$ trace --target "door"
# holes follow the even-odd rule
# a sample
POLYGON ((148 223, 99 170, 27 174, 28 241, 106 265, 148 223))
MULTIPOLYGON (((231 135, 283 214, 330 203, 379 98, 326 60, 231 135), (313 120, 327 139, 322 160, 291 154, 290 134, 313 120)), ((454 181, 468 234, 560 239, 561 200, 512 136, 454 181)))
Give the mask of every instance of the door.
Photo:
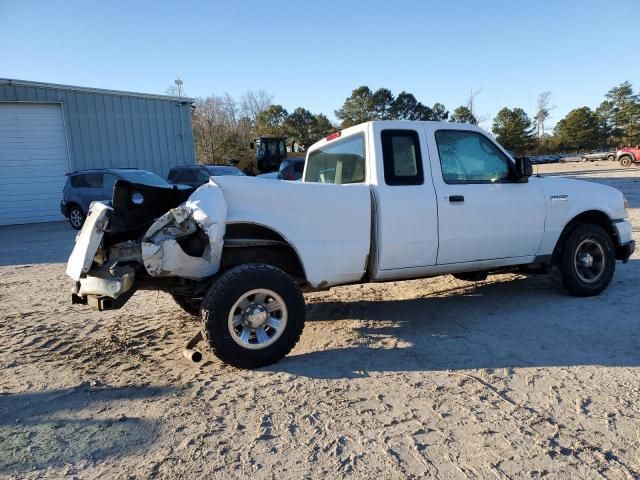
POLYGON ((436 261, 438 242, 437 207, 426 145, 422 132, 414 129, 400 128, 385 128, 386 124, 375 124, 374 128, 377 175, 373 190, 375 195, 377 252, 379 270, 402 269, 434 265, 436 261))
POLYGON ((0 225, 18 224, 64 220, 60 207, 64 186, 67 179, 65 174, 69 171, 69 159, 66 142, 62 110, 60 104, 0 103, 0 225))
POLYGON ((480 130, 440 129, 435 126, 428 126, 427 135, 431 138, 433 179, 438 201, 438 218, 439 246, 437 260, 438 265, 497 259, 514 258, 514 265, 536 254, 544 232, 545 210, 544 194, 535 182, 517 183, 514 178, 514 164, 504 152, 480 130))

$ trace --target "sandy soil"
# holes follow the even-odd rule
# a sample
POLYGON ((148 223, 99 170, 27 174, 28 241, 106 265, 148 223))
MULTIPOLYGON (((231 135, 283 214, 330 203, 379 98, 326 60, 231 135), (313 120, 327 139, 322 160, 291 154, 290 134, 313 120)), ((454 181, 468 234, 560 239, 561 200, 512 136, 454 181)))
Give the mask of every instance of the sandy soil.
MULTIPOLYGON (((610 288, 597 298, 576 299, 557 292, 547 277, 498 275, 477 283, 459 281, 450 276, 426 280, 345 287, 308 295, 308 322, 300 343, 289 357, 273 367, 244 372, 222 365, 208 352, 202 364, 190 364, 180 356, 182 343, 196 331, 198 325, 164 294, 139 292, 123 310, 99 314, 86 307, 70 307, 63 262, 72 245, 74 233, 65 223, 0 229, 0 476, 14 478, 346 478, 640 478, 640 338, 638 285, 640 278, 640 257, 637 253, 626 266, 620 263, 610 288)), ((539 167, 540 171, 567 171, 578 177, 608 183, 624 191, 631 201, 635 240, 640 241, 640 167, 623 170, 605 162, 539 167)))

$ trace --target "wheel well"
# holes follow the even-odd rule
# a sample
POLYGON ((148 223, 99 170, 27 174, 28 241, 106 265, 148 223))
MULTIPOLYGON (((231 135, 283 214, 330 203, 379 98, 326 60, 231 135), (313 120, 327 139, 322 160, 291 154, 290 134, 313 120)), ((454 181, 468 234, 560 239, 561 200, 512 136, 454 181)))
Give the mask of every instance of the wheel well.
POLYGON ((610 237, 614 245, 618 243, 617 235, 615 230, 608 215, 601 211, 595 210, 591 210, 582 213, 573 218, 564 228, 556 244, 553 255, 555 261, 557 255, 561 250, 566 238, 578 225, 587 224, 594 224, 598 225, 604 229, 610 237))
POLYGON ((82 207, 77 202, 73 201, 66 205, 66 211, 67 215, 69 214, 72 207, 78 207, 78 208, 84 215, 84 211, 82 207))
POLYGON ((226 226, 225 239, 221 262, 221 270, 225 270, 234 266, 249 263, 263 263, 279 268, 289 274, 300 284, 307 284, 306 277, 302 263, 298 254, 289 241, 276 231, 263 225, 247 223, 233 223, 226 226))

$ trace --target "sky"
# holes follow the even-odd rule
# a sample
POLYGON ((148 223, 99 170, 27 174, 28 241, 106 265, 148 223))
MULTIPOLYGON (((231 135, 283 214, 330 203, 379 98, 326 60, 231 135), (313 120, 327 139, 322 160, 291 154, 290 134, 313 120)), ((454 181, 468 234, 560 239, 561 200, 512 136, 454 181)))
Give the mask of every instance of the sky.
POLYGON ((265 90, 289 111, 301 106, 335 120, 334 112, 356 86, 387 87, 396 94, 405 89, 426 105, 441 101, 450 111, 466 102, 471 91, 481 91, 475 101, 475 112, 487 120, 481 125, 490 129, 491 119, 502 107, 521 107, 529 114, 541 92, 551 91, 553 109, 550 126, 572 109, 583 106, 597 107, 609 89, 628 79, 640 91, 640 37, 628 32, 640 29, 640 0, 539 0, 533 3, 516 0, 394 1, 226 1, 58 1, 0 0, 0 77, 150 93, 164 93, 177 76, 183 80, 186 96, 197 97, 226 92, 238 97, 248 90, 265 90))

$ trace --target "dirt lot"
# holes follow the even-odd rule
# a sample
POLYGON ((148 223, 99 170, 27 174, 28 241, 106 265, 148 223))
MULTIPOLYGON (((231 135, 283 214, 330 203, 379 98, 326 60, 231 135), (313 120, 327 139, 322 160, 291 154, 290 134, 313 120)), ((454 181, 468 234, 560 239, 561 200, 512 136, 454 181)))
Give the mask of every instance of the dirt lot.
MULTIPOLYGON (((308 295, 308 322, 300 343, 289 357, 273 367, 244 372, 222 365, 207 352, 201 365, 190 364, 180 355, 182 343, 197 330, 196 324, 164 294, 139 292, 123 310, 99 314, 86 307, 71 308, 63 264, 76 234, 65 223, 0 228, 0 476, 23 478, 174 478, 425 478, 640 478, 640 254, 619 267, 610 288, 597 298, 578 299, 556 292, 548 278, 500 274, 478 283, 459 281, 450 276, 427 280, 344 287, 308 295)), ((605 162, 539 167, 540 171, 567 171, 579 178, 606 183, 621 189, 631 201, 635 240, 640 242, 640 167, 623 170, 605 162)))

